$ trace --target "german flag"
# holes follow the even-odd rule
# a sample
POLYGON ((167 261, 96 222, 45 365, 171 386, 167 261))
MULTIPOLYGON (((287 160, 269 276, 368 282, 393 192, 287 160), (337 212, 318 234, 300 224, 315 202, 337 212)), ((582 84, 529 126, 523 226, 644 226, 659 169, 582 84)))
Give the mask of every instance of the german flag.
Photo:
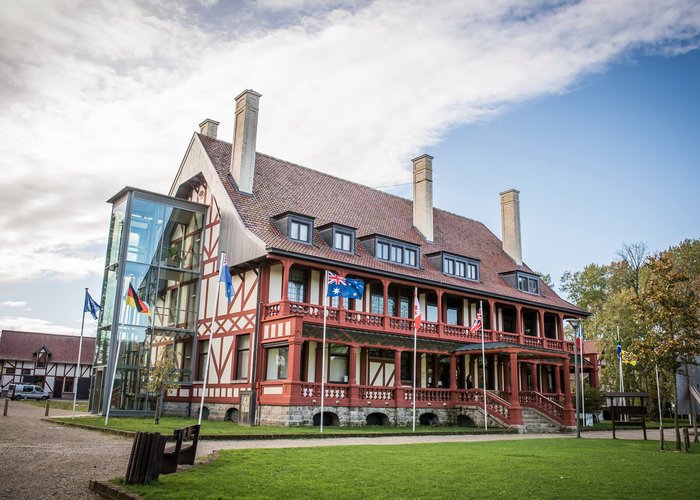
POLYGON ((151 317, 151 312, 148 306, 145 302, 140 299, 136 291, 130 282, 126 298, 126 304, 136 309, 140 313, 144 313, 151 317))

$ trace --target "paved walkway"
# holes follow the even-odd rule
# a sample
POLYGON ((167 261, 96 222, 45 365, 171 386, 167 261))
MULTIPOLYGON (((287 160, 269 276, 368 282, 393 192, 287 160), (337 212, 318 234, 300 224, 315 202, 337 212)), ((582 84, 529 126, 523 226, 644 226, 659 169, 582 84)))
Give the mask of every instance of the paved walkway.
MULTIPOLYGON (((94 499, 98 497, 88 490, 88 481, 93 480, 106 481, 115 477, 124 476, 131 448, 132 439, 54 424, 42 420, 45 409, 21 402, 10 402, 8 417, 0 417, 0 498, 17 499, 31 499, 49 497, 60 499, 94 499)), ((274 440, 231 441, 201 440, 198 447, 198 456, 206 456, 215 450, 228 449, 335 446, 340 445, 386 445, 441 442, 474 442, 496 440, 541 439, 572 439, 572 434, 511 434, 507 435, 413 436, 398 436, 367 438, 282 439, 274 440)), ((620 439, 642 439, 642 430, 625 430, 617 433, 620 439)), ((587 432, 581 434, 584 439, 611 438, 612 432, 587 432)), ((71 411, 51 410, 51 416, 69 416, 71 411)), ((658 431, 648 431, 648 439, 658 438, 658 431)))

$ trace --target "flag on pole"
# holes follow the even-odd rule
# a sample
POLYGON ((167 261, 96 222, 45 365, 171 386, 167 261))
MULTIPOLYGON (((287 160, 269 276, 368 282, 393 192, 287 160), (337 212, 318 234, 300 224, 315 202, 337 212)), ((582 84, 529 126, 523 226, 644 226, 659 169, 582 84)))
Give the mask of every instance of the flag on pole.
POLYGON ((483 316, 481 306, 480 306, 479 310, 476 316, 470 329, 470 333, 474 333, 478 331, 482 328, 483 322, 483 316))
POLYGON ((346 278, 329 271, 328 273, 327 286, 327 297, 342 297, 356 299, 361 298, 363 294, 365 285, 364 281, 357 279, 346 278))
POLYGON ((583 354, 582 343, 581 330, 583 330, 579 327, 576 332, 576 344, 578 348, 581 353, 582 356, 583 354))
POLYGON ((419 330, 422 322, 422 319, 420 309, 420 305, 417 292, 417 288, 415 289, 414 304, 414 325, 416 330, 419 330))
POLYGON ((622 349, 621 344, 618 343, 617 346, 617 356, 620 361, 622 357, 622 349))
POLYGON ((219 281, 225 283, 225 294, 229 305, 233 301, 234 295, 234 291, 232 282, 232 278, 228 264, 226 254, 222 251, 222 258, 220 270, 219 281))
POLYGON ((621 357, 622 363, 627 364, 631 364, 632 366, 636 366, 638 360, 636 355, 628 351, 622 350, 621 351, 621 357))
POLYGON ((129 283, 129 286, 126 299, 126 305, 130 306, 134 308, 140 313, 146 314, 151 317, 151 312, 148 306, 144 301, 140 299, 136 291, 131 283, 129 283))
POLYGON ((89 293, 86 288, 85 296, 84 313, 89 312, 93 318, 93 319, 98 320, 98 312, 101 308, 99 304, 91 297, 89 293))

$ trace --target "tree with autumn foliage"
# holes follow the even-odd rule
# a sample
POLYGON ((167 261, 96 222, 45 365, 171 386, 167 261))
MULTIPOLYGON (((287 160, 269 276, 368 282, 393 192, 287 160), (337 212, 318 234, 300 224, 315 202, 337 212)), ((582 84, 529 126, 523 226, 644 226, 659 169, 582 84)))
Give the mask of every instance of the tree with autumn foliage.
POLYGON ((151 366, 149 370, 147 367, 142 368, 147 376, 147 381, 146 386, 148 390, 156 395, 156 405, 154 423, 158 426, 162 410, 162 399, 166 392, 178 387, 178 366, 175 358, 176 352, 166 348, 151 366))
POLYGON ((650 257, 647 263, 649 275, 644 287, 634 302, 640 324, 644 325, 645 333, 632 342, 632 348, 642 364, 657 365, 661 373, 673 381, 674 386, 676 449, 680 449, 680 432, 678 424, 678 408, 676 376, 686 364, 694 364, 695 356, 700 353, 700 297, 696 282, 700 268, 700 259, 688 261, 687 255, 700 256, 700 240, 695 242, 687 241, 678 246, 650 257))

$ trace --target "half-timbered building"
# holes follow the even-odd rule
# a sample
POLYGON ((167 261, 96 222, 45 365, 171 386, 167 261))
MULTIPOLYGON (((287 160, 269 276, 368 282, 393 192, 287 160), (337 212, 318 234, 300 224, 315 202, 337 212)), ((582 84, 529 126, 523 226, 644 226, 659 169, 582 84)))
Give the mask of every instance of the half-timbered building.
MULTIPOLYGON (((259 94, 249 90, 237 96, 233 142, 217 138, 218 122, 206 119, 192 137, 168 197, 207 208, 201 225, 182 233, 199 236, 180 239, 178 250, 196 257, 199 286, 189 300, 197 315, 191 336, 173 334, 179 330, 164 326, 171 311, 165 304, 173 294, 172 283, 149 290, 145 273, 136 286, 156 304, 151 355, 165 348, 178 353, 182 384, 165 398, 166 413, 193 414, 199 409, 207 363, 209 367, 204 399, 205 415, 256 424, 309 425, 324 421, 326 425, 409 424, 414 396, 420 423, 483 424, 484 396, 490 425, 557 429, 574 425, 571 383, 574 346, 564 338, 565 320, 584 317, 586 313, 558 296, 523 262, 520 238, 519 191, 511 189, 501 193, 502 239, 477 221, 433 207, 432 182, 433 158, 425 154, 413 160, 413 201, 259 153, 255 150, 259 94), (325 363, 323 359, 324 277, 327 270, 366 282, 362 299, 333 299, 327 306, 325 363), (227 252, 236 294, 230 304, 218 290, 220 252, 227 252), (417 364, 413 364, 413 309, 416 291, 423 321, 417 335, 417 364), (481 332, 469 331, 480 307, 483 311, 485 355, 482 359, 481 332), (321 415, 321 381, 326 366, 325 413, 321 415)), ((597 364, 584 364, 591 383, 597 385, 597 364)), ((136 241, 127 224, 125 241, 136 241)), ((123 289, 105 297, 122 297, 123 289)))
POLYGON ((95 347, 95 338, 83 337, 80 368, 78 374, 78 359, 80 338, 75 336, 4 330, 0 334, 0 388, 5 392, 10 384, 22 383, 39 385, 45 389, 55 398, 73 398, 76 389, 78 399, 89 399, 90 379, 95 347))

